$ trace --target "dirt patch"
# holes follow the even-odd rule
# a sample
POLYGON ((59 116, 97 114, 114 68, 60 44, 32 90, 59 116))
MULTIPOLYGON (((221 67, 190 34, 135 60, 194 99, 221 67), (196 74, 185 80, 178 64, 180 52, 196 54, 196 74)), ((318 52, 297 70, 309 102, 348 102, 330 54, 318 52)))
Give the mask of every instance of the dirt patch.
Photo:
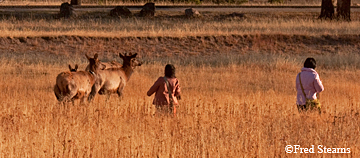
POLYGON ((230 54, 254 52, 276 53, 289 54, 301 54, 305 53, 314 54, 339 53, 350 53, 359 52, 360 48, 360 35, 318 36, 288 35, 242 35, 220 36, 175 37, 129 37, 117 38, 95 37, 68 36, 48 37, 30 37, 8 38, 0 38, 0 53, 24 53, 39 52, 43 54, 64 55, 68 56, 77 55, 82 55, 86 53, 102 53, 112 55, 121 52, 138 52, 141 56, 150 57, 189 56, 203 56, 221 54, 230 54))

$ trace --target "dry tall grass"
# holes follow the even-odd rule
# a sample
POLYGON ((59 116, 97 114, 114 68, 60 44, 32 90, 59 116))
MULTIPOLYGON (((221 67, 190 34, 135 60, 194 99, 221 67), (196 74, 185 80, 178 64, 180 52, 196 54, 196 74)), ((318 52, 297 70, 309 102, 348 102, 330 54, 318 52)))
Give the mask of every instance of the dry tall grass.
POLYGON ((30 12, 6 13, 0 21, 0 25, 1 37, 23 37, 46 36, 54 36, 69 35, 82 36, 105 37, 144 37, 167 36, 174 37, 214 35, 233 35, 256 34, 281 34, 292 35, 296 34, 307 35, 333 35, 356 34, 360 31, 359 27, 360 16, 359 12, 352 13, 352 22, 336 21, 326 21, 316 20, 320 13, 282 12, 269 12, 265 11, 262 13, 244 13, 246 17, 231 17, 231 12, 227 13, 217 12, 203 13, 203 17, 197 18, 186 18, 183 12, 174 12, 158 11, 155 18, 143 18, 139 17, 125 18, 114 18, 109 16, 107 11, 102 12, 79 12, 79 17, 72 19, 63 19, 57 20, 52 17, 58 12, 30 12))
MULTIPOLYGON (((189 58, 185 61, 175 62, 183 94, 178 113, 176 118, 154 116, 155 109, 151 103, 153 97, 146 97, 146 91, 158 77, 163 75, 164 63, 175 61, 168 59, 158 59, 159 62, 149 62, 136 69, 124 91, 124 97, 121 101, 114 95, 106 104, 104 96, 97 96, 91 105, 59 106, 52 90, 57 73, 68 70, 67 61, 73 61, 80 64, 80 69, 84 69, 87 64, 84 59, 75 59, 50 63, 46 60, 28 59, 17 61, 6 58, 1 58, 0 81, 1 96, 0 119, 0 157, 281 157, 335 156, 359 157, 359 122, 360 92, 359 69, 340 57, 341 62, 328 62, 328 60, 335 59, 336 55, 316 56, 319 64, 318 70, 326 90, 320 95, 325 113, 320 116, 316 114, 298 114, 295 103, 296 95, 294 87, 295 77, 301 67, 304 56, 291 56, 255 54, 246 54, 237 56, 208 58, 201 61, 189 58), (286 154, 284 150, 286 145, 297 145, 308 147, 315 144, 335 148, 351 148, 351 154, 286 154), (344 67, 338 67, 340 63, 350 64, 344 67), (36 61, 29 64, 27 60, 36 61)), ((349 54, 348 58, 359 59, 357 55, 349 54)))

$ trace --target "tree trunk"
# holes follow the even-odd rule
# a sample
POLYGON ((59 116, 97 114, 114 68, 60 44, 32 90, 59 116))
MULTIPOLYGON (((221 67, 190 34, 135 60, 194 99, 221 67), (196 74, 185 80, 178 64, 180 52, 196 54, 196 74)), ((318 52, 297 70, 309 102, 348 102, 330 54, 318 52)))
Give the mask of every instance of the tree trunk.
POLYGON ((334 15, 334 6, 332 2, 332 0, 322 0, 321 7, 321 13, 319 17, 317 18, 324 19, 328 19, 326 18, 333 19, 334 15))
POLYGON ((71 0, 70 4, 73 5, 81 5, 81 0, 71 0))
POLYGON ((351 21, 350 16, 350 8, 351 0, 338 0, 337 3, 337 16, 339 19, 348 20, 346 21, 351 21))

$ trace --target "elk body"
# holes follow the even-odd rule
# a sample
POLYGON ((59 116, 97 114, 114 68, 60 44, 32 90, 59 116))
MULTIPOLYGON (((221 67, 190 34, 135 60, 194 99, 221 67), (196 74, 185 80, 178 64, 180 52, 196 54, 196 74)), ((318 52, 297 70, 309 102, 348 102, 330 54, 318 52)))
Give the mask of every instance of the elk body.
MULTIPOLYGON (((122 66, 123 65, 115 61, 110 61, 112 62, 101 62, 102 66, 106 68, 104 69, 117 68, 121 68, 122 66)), ((90 69, 90 63, 85 69, 85 71, 89 71, 90 69)))
POLYGON ((124 59, 123 60, 123 64, 121 68, 111 68, 98 71, 97 75, 98 79, 93 86, 90 94, 88 98, 90 102, 95 96, 98 93, 102 95, 107 94, 109 98, 109 96, 113 93, 117 93, 119 97, 122 96, 122 92, 134 70, 135 66, 141 66, 142 62, 140 62, 135 59, 137 55, 138 54, 128 55, 123 55, 119 53, 120 58, 124 59))
MULTIPOLYGON (((58 101, 63 103, 69 101, 73 102, 74 105, 74 99, 80 99, 80 103, 84 103, 84 102, 89 95, 91 91, 91 89, 94 84, 96 80, 96 73, 98 70, 101 64, 99 60, 98 59, 98 55, 96 54, 95 53, 94 58, 90 58, 90 57, 86 55, 90 63, 90 70, 88 71, 79 71, 73 72, 69 71, 67 72, 63 72, 58 75, 56 79, 56 84, 54 87, 54 92, 56 97, 58 101)), ((71 67, 68 68, 71 69, 71 67)))

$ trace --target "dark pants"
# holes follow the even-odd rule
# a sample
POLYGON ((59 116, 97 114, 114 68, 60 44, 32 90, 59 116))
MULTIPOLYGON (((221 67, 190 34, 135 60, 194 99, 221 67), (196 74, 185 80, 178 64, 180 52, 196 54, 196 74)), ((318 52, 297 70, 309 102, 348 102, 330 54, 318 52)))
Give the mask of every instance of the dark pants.
POLYGON ((307 111, 309 107, 305 105, 297 105, 298 111, 300 111, 298 112, 307 111))
POLYGON ((176 116, 176 108, 175 106, 163 105, 156 105, 157 113, 165 114, 169 114, 175 116, 176 116))

